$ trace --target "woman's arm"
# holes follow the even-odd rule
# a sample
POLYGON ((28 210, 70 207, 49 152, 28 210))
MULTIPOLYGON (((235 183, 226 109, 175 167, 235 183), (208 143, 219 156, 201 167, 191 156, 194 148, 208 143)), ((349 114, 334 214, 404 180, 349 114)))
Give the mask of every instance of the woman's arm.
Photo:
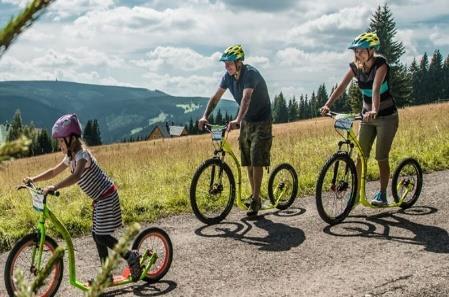
POLYGON ((334 101, 341 97, 345 90, 348 85, 354 77, 354 73, 353 73, 352 69, 349 69, 345 75, 340 83, 331 95, 325 104, 321 109, 321 113, 324 114, 328 112, 330 108, 334 101))

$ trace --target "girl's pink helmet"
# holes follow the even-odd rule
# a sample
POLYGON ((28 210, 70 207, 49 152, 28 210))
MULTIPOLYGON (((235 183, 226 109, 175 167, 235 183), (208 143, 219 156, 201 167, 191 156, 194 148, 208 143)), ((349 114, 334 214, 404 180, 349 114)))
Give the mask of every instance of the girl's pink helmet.
POLYGON ((77 114, 68 114, 60 117, 54 124, 52 128, 52 137, 55 138, 60 138, 69 137, 73 135, 79 137, 81 137, 82 132, 81 125, 76 115, 77 114))

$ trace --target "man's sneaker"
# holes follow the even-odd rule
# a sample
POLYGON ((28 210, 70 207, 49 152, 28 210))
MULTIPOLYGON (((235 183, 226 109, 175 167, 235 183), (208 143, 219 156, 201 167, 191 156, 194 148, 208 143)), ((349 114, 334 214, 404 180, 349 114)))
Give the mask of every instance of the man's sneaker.
POLYGON ((374 197, 372 201, 371 202, 372 205, 377 206, 386 206, 388 204, 385 192, 377 192, 374 197))
POLYGON ((256 216, 258 212, 261 208, 261 203, 260 199, 254 199, 254 197, 251 201, 249 208, 247 212, 247 216, 256 216))
POLYGON ((142 272, 142 269, 140 263, 140 256, 138 251, 134 250, 131 250, 127 259, 127 262, 130 269, 131 275, 133 281, 137 281, 140 277, 142 272))

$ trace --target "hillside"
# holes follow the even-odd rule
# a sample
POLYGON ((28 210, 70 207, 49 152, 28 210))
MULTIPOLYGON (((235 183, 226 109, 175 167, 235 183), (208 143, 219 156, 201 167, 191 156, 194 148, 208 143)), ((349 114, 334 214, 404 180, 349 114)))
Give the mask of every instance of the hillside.
MULTIPOLYGON (((153 91, 142 88, 137 88, 93 85, 59 81, 9 81, 0 83, 0 123, 10 120, 17 109, 21 111, 24 122, 34 122, 36 126, 50 129, 55 119, 60 115, 67 113, 77 113, 83 123, 91 119, 97 119, 99 123, 103 142, 108 143, 119 141, 124 138, 147 135, 156 123, 168 121, 180 125, 188 124, 191 118, 195 120, 201 116, 207 103, 208 98, 200 97, 180 97, 172 96, 157 90, 153 91)), ((232 114, 236 113, 238 106, 234 101, 222 99, 217 109, 232 114)))

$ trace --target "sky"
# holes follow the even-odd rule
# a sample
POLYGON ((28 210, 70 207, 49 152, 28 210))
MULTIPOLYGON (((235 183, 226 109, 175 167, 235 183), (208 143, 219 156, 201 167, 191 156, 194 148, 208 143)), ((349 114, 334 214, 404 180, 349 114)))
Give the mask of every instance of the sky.
MULTIPOLYGON (((34 25, 22 34, 0 60, 0 80, 61 80, 95 84, 140 87, 152 90, 157 89, 175 96, 201 96, 210 97, 215 91, 224 72, 224 64, 218 60, 224 49, 230 45, 242 44, 246 55, 245 62, 257 68, 265 79, 272 99, 281 91, 288 97, 311 93, 324 82, 328 90, 341 80, 354 54, 347 47, 354 37, 368 28, 371 16, 378 6, 387 3, 393 14, 397 29, 396 40, 403 42, 406 52, 402 57, 401 62, 409 65, 414 58, 420 59, 425 51, 430 55, 438 48, 445 59, 449 54, 449 5, 447 0, 428 0, 366 1, 346 0, 332 1, 310 0, 73 0, 57 0, 34 25)), ((27 2, 22 0, 0 0, 0 26, 4 26, 12 16, 18 14, 27 2)), ((232 98, 229 92, 225 97, 232 98)))

